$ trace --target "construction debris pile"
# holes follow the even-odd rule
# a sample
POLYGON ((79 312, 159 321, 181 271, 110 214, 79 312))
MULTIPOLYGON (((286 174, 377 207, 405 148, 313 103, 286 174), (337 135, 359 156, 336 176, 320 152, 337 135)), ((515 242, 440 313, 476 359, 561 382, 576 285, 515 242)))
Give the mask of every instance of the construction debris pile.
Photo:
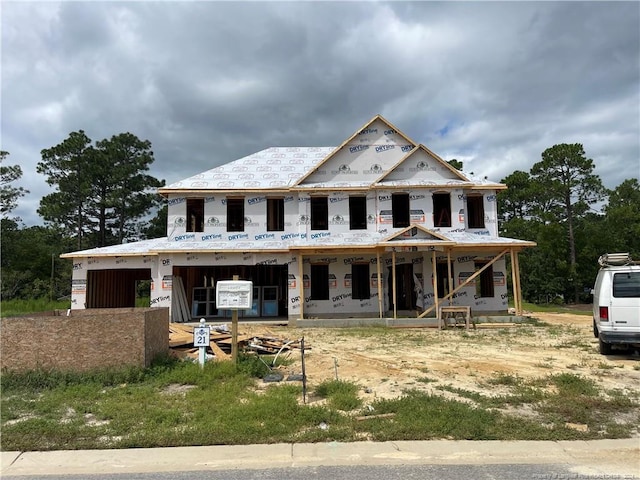
MULTIPOLYGON (((238 351, 243 352, 251 352, 264 355, 275 355, 301 348, 300 340, 287 340, 266 336, 245 335, 239 332, 237 335, 238 351)), ((194 327, 183 323, 169 323, 169 344, 171 354, 182 359, 189 358, 197 361, 199 348, 193 346, 194 337, 193 333, 194 327)), ((207 354, 212 356, 217 360, 231 360, 232 342, 232 333, 226 324, 225 325, 211 326, 210 331, 209 347, 207 349, 207 354)), ((305 345, 305 349, 310 348, 305 345)))

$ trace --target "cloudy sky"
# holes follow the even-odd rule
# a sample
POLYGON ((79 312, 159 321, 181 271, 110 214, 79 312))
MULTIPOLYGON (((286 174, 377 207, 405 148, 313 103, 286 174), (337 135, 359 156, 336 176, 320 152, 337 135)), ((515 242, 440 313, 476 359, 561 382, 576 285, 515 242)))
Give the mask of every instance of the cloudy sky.
POLYGON ((59 144, 72 132, 82 129, 94 142, 127 131, 152 142, 155 160, 150 174, 171 183, 271 146, 336 146, 376 114, 382 114, 400 130, 446 159, 464 160, 465 170, 498 181, 516 170, 528 171, 545 149, 559 143, 582 143, 606 187, 613 188, 628 178, 640 178, 640 2, 254 2, 15 2, 1 2, 1 149, 11 153, 6 164, 20 164, 24 175, 18 184, 32 191, 14 212, 28 225, 44 223, 36 212, 41 197, 51 191, 36 169, 41 150, 59 144))

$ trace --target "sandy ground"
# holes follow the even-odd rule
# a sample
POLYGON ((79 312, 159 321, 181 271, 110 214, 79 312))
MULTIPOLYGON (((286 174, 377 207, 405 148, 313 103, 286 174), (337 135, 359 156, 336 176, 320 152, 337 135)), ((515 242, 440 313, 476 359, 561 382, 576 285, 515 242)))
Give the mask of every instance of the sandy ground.
MULTIPOLYGON (((527 380, 543 378, 553 374, 567 372, 593 379, 603 389, 617 389, 640 390, 640 357, 637 351, 609 356, 599 355, 597 339, 593 337, 591 316, 586 315, 538 313, 531 315, 545 325, 530 324, 482 326, 467 331, 462 328, 441 330, 433 328, 352 328, 348 329, 316 328, 303 329, 275 326, 241 325, 240 332, 271 335, 281 339, 295 339, 303 337, 310 348, 306 353, 305 366, 310 389, 325 380, 337 379, 352 381, 362 386, 362 398, 393 398, 401 395, 404 390, 414 388, 435 393, 437 386, 447 385, 488 395, 503 393, 500 386, 486 382, 498 375, 511 375, 527 380)), ((300 352, 296 350, 288 358, 291 363, 281 368, 283 374, 301 374, 300 352)), ((437 394, 448 395, 439 388, 437 394)))

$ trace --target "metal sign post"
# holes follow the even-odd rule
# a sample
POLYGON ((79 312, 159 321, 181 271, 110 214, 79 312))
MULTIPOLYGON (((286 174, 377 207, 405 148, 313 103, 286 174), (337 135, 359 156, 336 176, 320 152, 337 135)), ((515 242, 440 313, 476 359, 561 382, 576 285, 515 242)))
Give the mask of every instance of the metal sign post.
POLYGON ((193 333, 193 343, 194 347, 199 347, 199 362, 202 369, 206 361, 206 349, 210 343, 210 327, 205 326, 205 320, 204 318, 200 320, 200 326, 194 328, 193 333))

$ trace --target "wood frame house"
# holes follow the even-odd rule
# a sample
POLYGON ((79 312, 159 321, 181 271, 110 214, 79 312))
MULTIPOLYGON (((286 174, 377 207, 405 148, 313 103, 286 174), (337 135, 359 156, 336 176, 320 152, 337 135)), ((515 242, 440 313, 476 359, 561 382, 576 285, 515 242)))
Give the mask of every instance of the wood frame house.
POLYGON ((103 308, 132 306, 136 281, 152 279, 151 306, 170 307, 173 322, 230 317, 230 312, 215 308, 215 282, 237 276, 254 284, 254 307, 242 313, 243 317, 300 319, 319 318, 385 318, 403 316, 435 316, 439 305, 470 306, 475 316, 508 312, 506 256, 511 256, 511 277, 517 314, 522 310, 518 253, 536 243, 498 236, 496 196, 503 184, 473 179, 458 171, 426 147, 416 143, 378 114, 337 147, 279 147, 269 148, 159 189, 168 202, 168 237, 63 254, 74 261, 72 308, 103 308))

